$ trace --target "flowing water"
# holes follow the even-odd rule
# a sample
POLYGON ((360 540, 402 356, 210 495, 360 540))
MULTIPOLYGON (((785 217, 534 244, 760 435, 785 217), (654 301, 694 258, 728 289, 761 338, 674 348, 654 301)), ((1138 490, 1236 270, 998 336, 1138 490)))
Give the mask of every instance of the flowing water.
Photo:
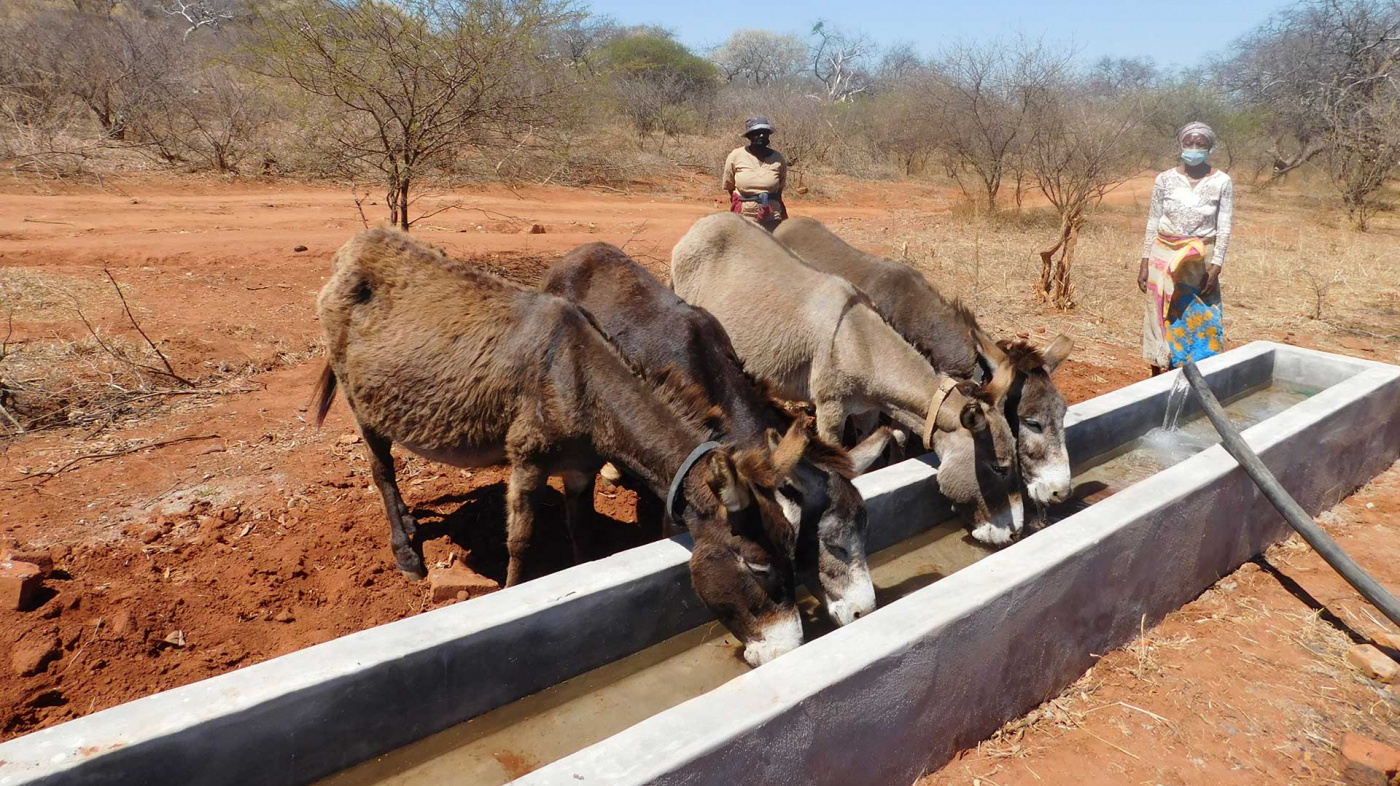
MULTIPOLYGON (((1076 468, 1073 493, 1070 502, 1050 510, 1051 521, 1060 520, 1152 475, 1176 464, 1220 442, 1220 437, 1208 420, 1199 410, 1184 422, 1179 422, 1186 397, 1177 397, 1177 387, 1173 387, 1169 399, 1163 427, 1153 428, 1145 434, 1076 468)), ((1314 395, 1316 391, 1276 383, 1249 390, 1222 403, 1231 421, 1241 430, 1257 424, 1314 395)))
MULTIPOLYGON (((496 786, 585 748, 658 713, 711 690, 749 670, 740 657, 738 643, 716 622, 693 630, 325 779, 320 786, 394 785, 451 783, 473 786, 496 786)), ((1198 415, 1178 425, 1185 396, 1168 406, 1171 429, 1156 428, 1093 462, 1076 476, 1073 500, 1049 512, 1054 522, 1219 442, 1210 423, 1198 415)), ((870 556, 870 564, 880 606, 886 605, 987 556, 993 551, 972 540, 958 520, 951 520, 870 556)), ((1237 396, 1225 406, 1233 421, 1242 428, 1264 420, 1313 394, 1309 392, 1272 385, 1237 396)), ((814 601, 808 597, 802 602, 808 640, 830 630, 814 601)))
POLYGON ((1190 385, 1184 373, 1178 373, 1168 394, 1167 404, 1163 422, 1162 429, 1169 432, 1178 430, 1180 416, 1189 397, 1190 391, 1190 385))

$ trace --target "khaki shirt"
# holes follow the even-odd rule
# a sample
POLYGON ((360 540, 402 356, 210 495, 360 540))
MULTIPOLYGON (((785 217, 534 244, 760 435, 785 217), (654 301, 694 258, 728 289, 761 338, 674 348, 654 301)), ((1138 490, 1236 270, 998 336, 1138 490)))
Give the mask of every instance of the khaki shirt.
MULTIPOLYGON (((764 192, 779 198, 785 186, 787 163, 781 153, 771 150, 761 159, 749 151, 748 146, 734 149, 726 159, 723 172, 723 187, 726 192, 735 191, 742 196, 754 196, 764 192)), ((757 202, 744 202, 743 209, 745 214, 756 214, 759 208, 757 202)), ((773 206, 780 217, 785 217, 785 211, 780 202, 775 202, 773 206)))

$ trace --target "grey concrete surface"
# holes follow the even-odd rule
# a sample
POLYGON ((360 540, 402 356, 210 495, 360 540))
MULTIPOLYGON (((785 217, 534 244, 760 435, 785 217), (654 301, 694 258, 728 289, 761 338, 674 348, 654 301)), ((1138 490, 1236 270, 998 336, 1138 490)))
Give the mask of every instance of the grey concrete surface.
MULTIPOLYGON (((1147 479, 1054 526, 712 691, 514 782, 523 786, 575 784, 861 784, 903 786, 1065 687, 1092 665, 1093 655, 1131 640, 1143 619, 1151 625, 1288 532, 1287 526, 1224 450, 1218 445, 1147 479)), ((1305 509, 1315 512, 1333 504, 1391 464, 1400 452, 1400 368, 1259 342, 1202 363, 1202 370, 1220 395, 1254 386, 1276 372, 1284 380, 1326 390, 1243 433, 1305 509)), ((1080 460, 1159 424, 1170 377, 1142 382, 1071 409, 1071 451, 1080 460)))

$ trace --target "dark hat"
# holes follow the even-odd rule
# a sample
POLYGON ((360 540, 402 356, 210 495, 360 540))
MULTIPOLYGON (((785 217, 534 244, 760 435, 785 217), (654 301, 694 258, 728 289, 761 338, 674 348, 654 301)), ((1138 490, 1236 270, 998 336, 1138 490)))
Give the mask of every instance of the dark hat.
POLYGON ((756 132, 765 131, 772 133, 774 129, 767 116, 759 115, 747 119, 744 135, 747 137, 756 132))

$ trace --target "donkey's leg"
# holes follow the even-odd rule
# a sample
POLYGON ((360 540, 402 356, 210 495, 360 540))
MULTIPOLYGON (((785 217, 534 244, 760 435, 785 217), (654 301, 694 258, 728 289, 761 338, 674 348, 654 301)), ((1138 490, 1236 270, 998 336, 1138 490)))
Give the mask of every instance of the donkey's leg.
POLYGON ((533 532, 535 493, 546 478, 544 471, 534 463, 515 463, 512 467, 507 496, 507 545, 509 556, 506 586, 513 586, 522 580, 523 558, 529 547, 533 532))
POLYGON ((594 514, 594 495, 595 473, 574 470, 563 473, 566 506, 565 511, 565 519, 571 542, 575 564, 581 564, 587 560, 586 554, 590 551, 583 546, 585 540, 592 542, 594 514))
POLYGON ((838 399, 825 399, 816 402, 816 428, 818 436, 831 444, 840 445, 846 418, 846 412, 842 402, 838 399))
POLYGON ((415 549, 412 541, 416 533, 416 522, 409 512, 397 486, 394 461, 391 451, 391 441, 369 429, 362 428, 363 438, 368 449, 373 480, 381 495, 390 526, 392 549, 397 566, 405 575, 414 580, 420 580, 427 575, 422 555, 415 549))

